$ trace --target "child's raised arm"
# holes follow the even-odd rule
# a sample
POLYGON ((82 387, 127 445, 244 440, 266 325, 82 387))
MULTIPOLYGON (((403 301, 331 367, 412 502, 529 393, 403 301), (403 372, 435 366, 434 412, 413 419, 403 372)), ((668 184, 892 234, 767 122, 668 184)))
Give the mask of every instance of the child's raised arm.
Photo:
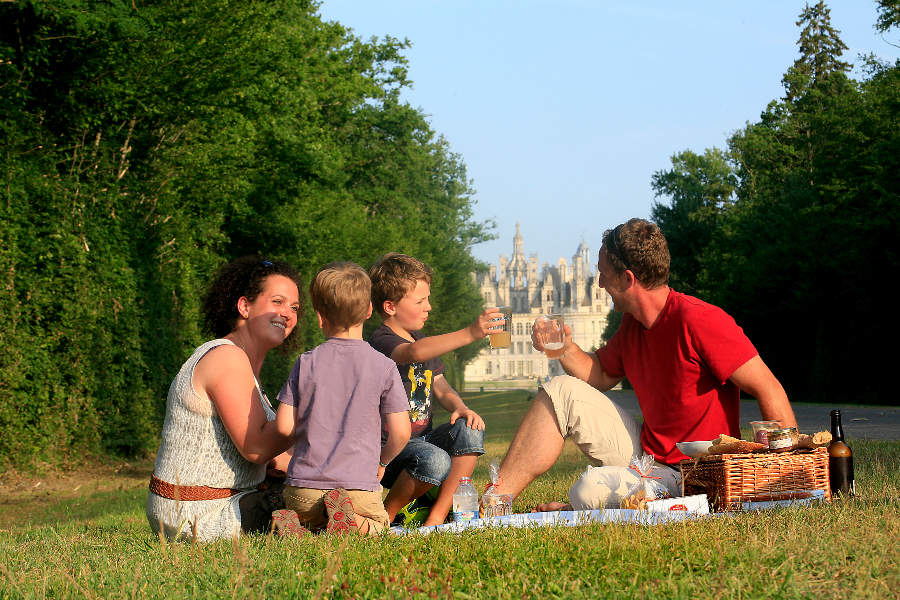
POLYGON ((422 362, 438 357, 451 351, 483 338, 492 332, 493 328, 502 325, 503 321, 493 319, 502 319, 503 315, 495 306, 484 310, 469 326, 453 332, 432 336, 424 337, 414 342, 399 345, 392 352, 391 359, 400 364, 408 364, 416 362, 422 362))

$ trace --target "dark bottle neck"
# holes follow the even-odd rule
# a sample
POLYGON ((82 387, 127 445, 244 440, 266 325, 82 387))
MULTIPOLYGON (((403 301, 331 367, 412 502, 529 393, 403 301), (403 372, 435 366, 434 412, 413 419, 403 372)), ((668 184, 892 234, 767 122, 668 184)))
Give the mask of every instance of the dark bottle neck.
POLYGON ((840 410, 832 410, 830 414, 831 418, 831 432, 833 441, 844 441, 844 435, 842 426, 840 410))

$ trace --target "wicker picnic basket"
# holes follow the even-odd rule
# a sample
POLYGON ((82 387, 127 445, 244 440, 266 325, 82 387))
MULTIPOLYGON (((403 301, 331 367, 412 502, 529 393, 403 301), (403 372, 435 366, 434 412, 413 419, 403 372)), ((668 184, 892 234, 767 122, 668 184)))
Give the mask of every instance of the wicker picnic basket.
POLYGON ((817 448, 813 450, 797 450, 781 453, 732 454, 710 455, 681 461, 680 468, 682 474, 684 495, 705 494, 716 511, 740 510, 744 502, 790 497, 791 494, 812 490, 824 490, 826 501, 830 501, 830 493, 827 449, 817 448))

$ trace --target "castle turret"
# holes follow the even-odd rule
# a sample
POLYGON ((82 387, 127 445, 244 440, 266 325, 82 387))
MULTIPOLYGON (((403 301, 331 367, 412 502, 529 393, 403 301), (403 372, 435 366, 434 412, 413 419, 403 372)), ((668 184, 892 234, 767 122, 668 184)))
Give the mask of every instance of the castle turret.
POLYGON ((513 243, 512 257, 500 256, 498 265, 491 265, 488 271, 477 278, 486 305, 511 306, 513 314, 512 344, 508 349, 483 350, 475 360, 467 366, 465 376, 467 381, 487 381, 499 379, 524 379, 541 378, 558 374, 560 369, 558 361, 549 361, 544 355, 533 350, 530 340, 530 331, 535 311, 550 314, 561 314, 572 329, 575 342, 585 349, 599 347, 602 343, 601 336, 611 304, 607 294, 596 286, 593 261, 587 245, 583 240, 572 257, 571 265, 562 257, 554 267, 544 262, 539 270, 538 255, 526 256, 521 228, 517 223, 513 243))

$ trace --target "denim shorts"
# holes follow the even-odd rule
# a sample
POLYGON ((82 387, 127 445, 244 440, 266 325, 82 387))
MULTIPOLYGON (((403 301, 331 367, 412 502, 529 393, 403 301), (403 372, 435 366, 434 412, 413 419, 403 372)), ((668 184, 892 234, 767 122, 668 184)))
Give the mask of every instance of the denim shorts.
POLYGON ((422 436, 411 438, 402 451, 389 463, 381 482, 383 487, 391 488, 400 474, 404 469, 415 479, 434 485, 440 485, 449 474, 451 457, 469 454, 484 455, 484 431, 467 427, 465 418, 459 418, 452 426, 448 423, 441 425, 422 436))

